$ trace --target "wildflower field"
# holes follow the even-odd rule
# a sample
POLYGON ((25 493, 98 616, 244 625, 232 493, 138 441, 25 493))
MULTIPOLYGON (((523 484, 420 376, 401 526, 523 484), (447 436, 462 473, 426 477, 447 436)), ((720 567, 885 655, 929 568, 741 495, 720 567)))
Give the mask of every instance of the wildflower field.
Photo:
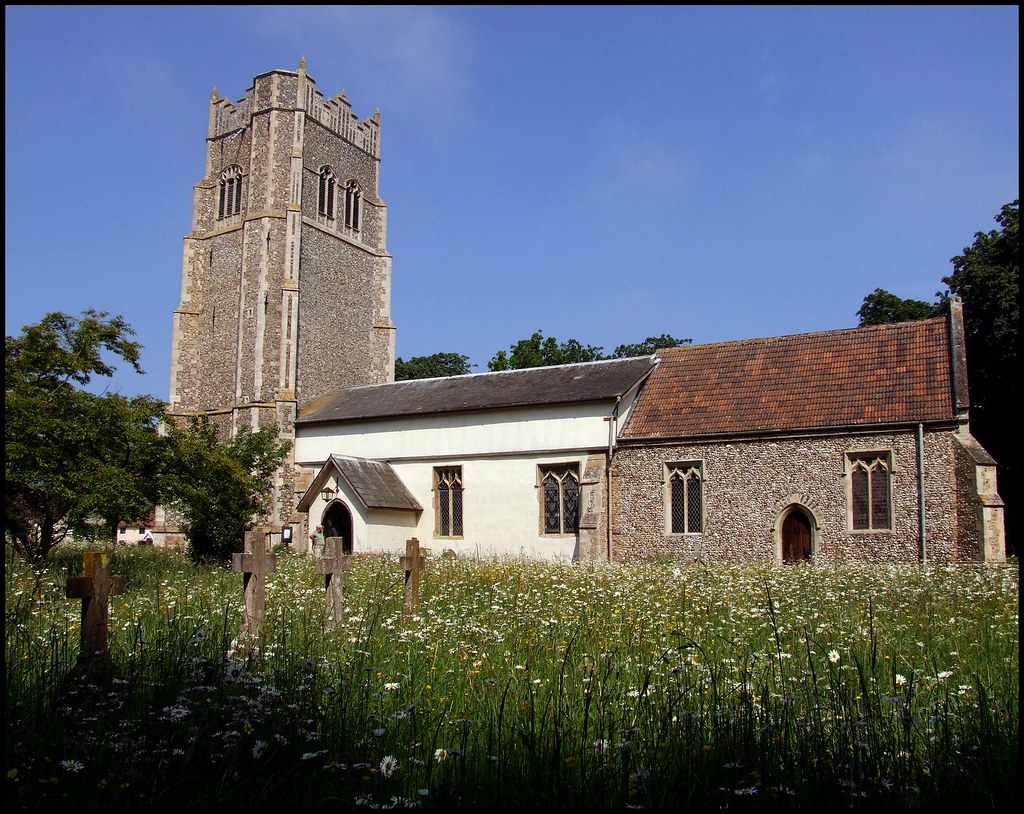
POLYGON ((81 570, 81 553, 68 548, 41 566, 7 554, 5 571, 6 803, 21 808, 579 808, 904 808, 1003 809, 1018 803, 1019 566, 967 566, 561 565, 522 561, 430 560, 415 613, 403 614, 404 576, 395 557, 358 557, 344 580, 345 613, 339 625, 325 625, 324 580, 309 557, 279 552, 276 571, 267 578, 267 617, 259 635, 244 650, 231 647, 241 622, 242 576, 226 569, 197 567, 179 553, 155 549, 116 550, 111 571, 125 578, 125 593, 110 600, 109 667, 75 675, 82 603, 65 598, 65 581, 81 570))

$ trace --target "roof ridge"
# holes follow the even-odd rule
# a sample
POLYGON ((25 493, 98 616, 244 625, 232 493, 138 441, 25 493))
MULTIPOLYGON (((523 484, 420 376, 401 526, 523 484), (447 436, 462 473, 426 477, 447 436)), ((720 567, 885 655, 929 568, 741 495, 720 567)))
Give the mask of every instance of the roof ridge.
POLYGON ((656 353, 661 354, 667 352, 686 351, 723 346, 738 346, 774 342, 804 338, 832 336, 844 334, 888 330, 900 327, 938 322, 945 322, 946 317, 938 316, 920 320, 908 320, 892 323, 883 323, 867 326, 860 326, 769 336, 684 345, 659 349, 656 353))
POLYGON ((657 361, 656 354, 644 354, 646 355, 617 358, 613 358, 567 363, 556 365, 546 365, 497 371, 482 371, 474 373, 459 374, 453 375, 399 380, 366 385, 356 385, 339 389, 351 390, 400 385, 419 382, 446 381, 473 377, 496 376, 514 374, 525 374, 531 371, 550 370, 591 365, 618 364, 644 359, 653 362, 657 361))

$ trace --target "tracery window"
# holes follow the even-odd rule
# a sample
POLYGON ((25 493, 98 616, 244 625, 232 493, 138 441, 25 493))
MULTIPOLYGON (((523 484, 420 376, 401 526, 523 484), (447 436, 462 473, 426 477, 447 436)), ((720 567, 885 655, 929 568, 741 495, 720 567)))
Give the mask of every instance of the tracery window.
POLYGON ((543 522, 543 534, 575 534, 579 528, 580 483, 577 465, 573 464, 540 467, 543 522))
POLYGON ((668 490, 669 530, 673 534, 701 533, 703 526, 702 471, 699 463, 681 463, 668 465, 668 490))
POLYGON ((890 502, 891 480, 891 469, 889 455, 884 453, 860 453, 848 457, 850 481, 850 506, 852 526, 853 530, 891 530, 891 506, 890 502))
POLYGON ((436 537, 463 537, 463 488, 461 467, 435 468, 435 499, 436 537))
POLYGON ((242 192, 242 172, 240 166, 234 165, 225 169, 220 175, 217 217, 220 220, 236 215, 240 213, 242 192))

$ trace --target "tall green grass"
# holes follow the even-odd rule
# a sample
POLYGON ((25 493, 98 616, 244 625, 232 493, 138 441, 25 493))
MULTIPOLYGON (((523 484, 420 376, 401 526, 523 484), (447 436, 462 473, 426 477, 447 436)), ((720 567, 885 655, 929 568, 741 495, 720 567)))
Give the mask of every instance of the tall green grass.
POLYGON ((770 808, 1003 808, 1016 804, 1018 764, 1018 566, 788 566, 562 565, 513 561, 430 561, 415 615, 403 615, 403 577, 392 557, 359 557, 344 582, 345 614, 339 626, 325 625, 323 581, 310 558, 282 553, 267 583, 267 618, 261 631, 240 647, 235 641, 242 619, 242 577, 225 569, 199 568, 172 551, 133 549, 114 553, 111 572, 125 576, 126 593, 111 600, 109 669, 76 676, 81 603, 64 598, 65 579, 80 569, 80 556, 70 549, 42 567, 6 556, 6 801, 19 807, 189 808, 193 807, 770 808))

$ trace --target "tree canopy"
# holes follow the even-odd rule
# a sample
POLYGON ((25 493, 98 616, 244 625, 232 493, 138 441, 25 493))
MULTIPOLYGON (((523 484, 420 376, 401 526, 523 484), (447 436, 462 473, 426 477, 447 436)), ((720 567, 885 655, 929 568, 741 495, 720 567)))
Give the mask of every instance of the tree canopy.
POLYGON ((537 330, 529 339, 521 339, 510 347, 510 352, 499 351, 488 364, 489 370, 496 371, 588 362, 609 359, 648 355, 659 349, 674 347, 688 343, 690 339, 677 339, 666 334, 656 337, 649 337, 640 343, 619 345, 610 356, 602 355, 603 347, 584 345, 574 338, 560 343, 555 337, 544 337, 542 331, 537 330))
POLYGON ((456 376, 470 373, 469 357, 461 354, 442 352, 427 356, 412 357, 406 362, 399 356, 395 362, 395 381, 456 376))
POLYGON ((962 299, 971 409, 971 432, 998 462, 999 490, 1006 505, 1005 515, 1008 547, 1013 549, 1019 508, 1019 464, 1015 456, 1018 430, 1019 359, 1019 199, 1003 206, 995 217, 1000 229, 975 233, 973 243, 952 259, 953 273, 941 279, 947 289, 937 292, 935 304, 903 299, 879 288, 866 297, 858 314, 865 325, 927 318, 943 312, 948 298, 956 295, 962 299))
POLYGON ((544 337, 542 332, 538 330, 529 338, 520 340, 510 347, 510 352, 498 351, 488 364, 489 371, 498 371, 594 361, 600 359, 602 347, 585 346, 573 338, 561 343, 554 337, 544 337))
POLYGON ((1003 206, 995 219, 1001 229, 975 233, 973 244, 951 259, 954 273, 942 279, 950 294, 962 298, 971 406, 971 426, 973 434, 998 462, 1000 494, 1005 503, 1007 541, 1011 548, 1015 547, 1020 508, 1019 483, 1020 464, 1016 456, 1019 421, 1019 200, 1003 206))
POLYGON ((231 438, 224 441, 218 437, 217 426, 205 416, 191 416, 184 426, 171 425, 167 430, 174 470, 168 473, 170 506, 181 513, 190 556, 194 561, 225 564, 231 560, 232 553, 243 550, 245 531, 251 529, 255 520, 269 511, 273 475, 289 451, 291 443, 279 440, 277 427, 264 427, 254 432, 244 427, 231 438))
MULTIPOLYGON (((647 338, 641 343, 619 345, 610 356, 603 355, 603 347, 585 345, 574 338, 561 342, 554 337, 545 337, 539 329, 529 337, 522 339, 510 346, 509 351, 498 351, 488 364, 489 372, 585 362, 649 355, 660 349, 675 347, 690 343, 691 339, 678 339, 667 334, 647 338)), ((412 357, 407 361, 397 357, 395 365, 395 381, 467 375, 472 371, 468 356, 448 352, 424 356, 412 357)))
POLYGON ((82 389, 96 377, 109 377, 116 369, 109 356, 118 357, 141 373, 139 344, 130 338, 135 332, 121 317, 87 309, 79 318, 57 312, 47 314, 38 324, 23 327, 21 336, 5 338, 5 531, 14 546, 22 555, 43 557, 69 533, 86 528, 97 519, 113 533, 119 520, 142 518, 151 511, 159 496, 160 444, 158 425, 163 412, 163 402, 148 396, 129 398, 109 393, 97 395, 82 389))
POLYGON ((5 341, 5 529, 8 540, 21 555, 43 558, 70 534, 94 532, 97 524, 112 543, 120 521, 144 521, 161 502, 182 512, 191 554, 197 559, 227 561, 241 546, 255 516, 267 512, 272 475, 290 447, 278 440, 277 428, 241 432, 225 442, 218 439, 215 427, 204 417, 194 418, 182 427, 173 426, 161 433, 166 405, 154 396, 125 397, 116 393, 95 394, 84 389, 96 377, 109 377, 116 368, 110 357, 119 358, 141 373, 139 344, 131 339, 135 331, 121 318, 87 309, 79 318, 56 312, 5 341))
POLYGON ((857 314, 859 318, 859 327, 926 319, 943 313, 943 302, 932 304, 920 300, 903 299, 881 288, 876 288, 872 293, 866 296, 857 314))
POLYGON ((950 295, 961 296, 964 306, 965 338, 971 372, 972 400, 980 405, 984 411, 1017 409, 1016 400, 1018 392, 1019 282, 1019 207, 1017 200, 1004 206, 995 219, 1002 229, 976 233, 973 245, 963 248, 963 253, 951 259, 955 271, 942 279, 950 295))
POLYGON ((663 334, 658 337, 648 337, 642 343, 617 346, 610 358, 624 358, 649 355, 660 349, 672 348, 691 343, 692 339, 678 339, 667 334, 663 334))

